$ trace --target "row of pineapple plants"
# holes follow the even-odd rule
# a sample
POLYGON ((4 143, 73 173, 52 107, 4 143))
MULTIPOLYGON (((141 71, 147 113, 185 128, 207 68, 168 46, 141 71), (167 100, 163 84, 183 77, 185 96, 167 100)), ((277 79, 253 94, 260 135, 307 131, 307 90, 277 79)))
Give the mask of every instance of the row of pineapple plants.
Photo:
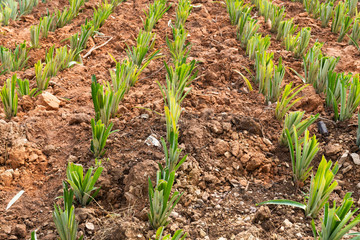
MULTIPOLYGON (((162 84, 158 82, 164 101, 164 109, 166 124, 166 138, 161 138, 161 141, 165 156, 165 165, 159 163, 159 169, 156 174, 156 182, 154 185, 149 177, 149 186, 150 212, 148 214, 151 226, 155 229, 159 229, 163 230, 169 223, 168 219, 172 211, 181 198, 182 194, 176 191, 171 195, 172 190, 176 177, 176 172, 186 160, 187 156, 180 157, 182 151, 179 147, 178 138, 179 140, 179 121, 182 111, 181 104, 186 96, 191 91, 190 84, 196 78, 196 60, 188 61, 189 54, 192 46, 187 41, 188 32, 185 27, 185 23, 192 9, 191 0, 179 0, 174 23, 170 23, 172 30, 173 40, 168 35, 166 38, 166 43, 170 53, 172 65, 164 62, 166 73, 166 83, 162 84)), ((183 234, 183 230, 177 230, 172 239, 185 239, 187 233, 183 234)))
MULTIPOLYGON (((80 54, 86 47, 87 42, 90 37, 95 34, 98 29, 102 26, 113 10, 120 2, 113 2, 117 5, 114 5, 104 2, 94 11, 93 19, 88 21, 81 26, 81 32, 75 34, 69 38, 70 43, 70 47, 65 46, 60 48, 50 47, 46 52, 44 64, 40 59, 34 66, 36 87, 30 90, 30 83, 28 79, 20 80, 15 74, 9 79, 7 79, 1 91, 1 100, 3 103, 4 110, 7 120, 17 115, 18 96, 28 95, 32 97, 36 96, 48 88, 49 82, 52 77, 56 76, 58 72, 74 65, 82 62, 80 54)), ((4 68, 3 72, 7 72, 9 68, 12 69, 21 70, 26 64, 28 57, 25 42, 15 49, 14 53, 13 53, 5 48, 0 48, 0 59, 8 60, 7 64, 3 64, 4 68), (5 66, 9 66, 10 67, 5 69, 5 66)))
POLYGON ((10 21, 10 19, 14 21, 18 19, 22 16, 30 13, 33 9, 33 8, 37 6, 39 2, 39 0, 18 0, 20 1, 14 0, 5 0, 0 2, 0 23, 3 25, 8 25, 10 21))
MULTIPOLYGON (((311 172, 313 168, 309 166, 319 150, 316 136, 309 137, 309 132, 307 129, 319 116, 318 114, 301 121, 305 112, 294 112, 286 113, 293 105, 301 99, 295 96, 308 85, 299 86, 292 89, 292 83, 285 86, 282 96, 278 98, 275 114, 278 120, 282 120, 285 116, 284 125, 284 129, 280 139, 280 143, 289 146, 293 172, 293 178, 297 186, 302 186, 307 178, 311 175, 311 184, 307 204, 298 203, 293 201, 285 200, 274 200, 261 203, 259 204, 278 204, 295 206, 304 209, 306 216, 316 218, 320 210, 324 207, 324 214, 323 223, 320 230, 317 230, 314 221, 312 221, 313 232, 315 239, 341 239, 353 227, 360 222, 360 214, 350 221, 350 218, 356 213, 357 209, 351 211, 350 209, 353 204, 351 193, 347 193, 344 198, 342 205, 336 207, 335 201, 332 208, 329 206, 328 199, 330 194, 336 187, 337 183, 334 177, 338 170, 337 162, 331 170, 332 162, 327 162, 324 156, 314 177, 311 172)), ((243 18, 250 13, 251 7, 241 1, 227 1, 227 9, 229 13, 232 24, 237 24, 238 37, 242 42, 242 46, 246 45, 244 41, 248 35, 253 35, 253 39, 248 41, 247 49, 250 59, 255 57, 256 81, 264 79, 264 75, 271 80, 272 68, 272 55, 267 53, 266 50, 270 44, 270 37, 266 36, 265 38, 255 34, 258 28, 253 24, 247 23, 243 24, 243 18), (249 29, 257 29, 251 33, 249 29), (241 33, 239 38, 239 28, 241 33)), ((278 30, 278 35, 287 36, 283 33, 293 28, 286 27, 286 23, 281 24, 282 21, 274 17, 278 13, 284 14, 284 10, 277 7, 269 2, 259 0, 257 4, 261 14, 268 12, 273 13, 266 17, 272 18, 272 23, 279 23, 278 30)), ((275 86, 276 81, 266 80, 262 82, 268 82, 267 87, 275 86)), ((303 53, 306 49, 308 41, 300 40, 299 46, 302 42, 306 42, 303 53)), ((259 84, 260 92, 262 92, 262 86, 265 84, 259 84)), ((271 94, 267 94, 265 98, 270 99, 271 94)), ((248 86, 252 87, 248 80, 246 79, 248 86)), ((281 80, 277 88, 280 89, 281 80)), ((247 22, 254 22, 254 20, 248 20, 247 22)), ((298 38, 302 38, 300 33, 298 38)), ((292 26, 291 21, 289 26, 292 26)))
POLYGON ((69 7, 65 7, 62 11, 58 10, 54 13, 50 14, 49 12, 47 15, 40 18, 39 24, 30 27, 31 46, 35 48, 40 48, 39 42, 40 34, 42 38, 47 38, 49 33, 50 32, 54 32, 57 28, 61 28, 71 22, 74 18, 78 16, 80 9, 84 4, 86 0, 69 0, 69 7))
POLYGON ((345 36, 351 31, 349 35, 349 44, 357 45, 360 38, 360 16, 358 13, 357 8, 358 0, 353 0, 339 1, 335 7, 335 1, 329 1, 321 2, 318 0, 303 0, 302 2, 304 6, 306 11, 315 19, 320 19, 322 28, 328 27, 330 20, 332 20, 331 25, 331 32, 339 35, 337 41, 342 42, 345 36))
MULTIPOLYGON (((101 85, 96 82, 96 78, 93 75, 92 94, 95 111, 95 119, 90 120, 92 124, 93 138, 91 145, 91 149, 96 157, 101 157, 105 153, 104 148, 106 140, 110 133, 113 125, 110 121, 111 117, 115 116, 117 112, 119 104, 131 87, 137 83, 140 74, 149 64, 153 60, 161 57, 159 50, 154 50, 156 36, 152 31, 155 25, 162 17, 169 8, 166 0, 155 0, 153 4, 149 4, 149 11, 145 12, 146 16, 144 23, 144 30, 140 30, 136 41, 137 45, 127 49, 127 58, 122 63, 118 62, 111 56, 116 63, 115 70, 110 70, 111 84, 108 82, 101 85)), ((168 148, 164 139, 161 140, 165 152, 166 166, 159 165, 160 170, 156 173, 157 179, 157 184, 154 188, 149 178, 149 190, 150 206, 149 219, 151 226, 156 229, 156 239, 161 240, 170 239, 174 240, 185 239, 186 235, 180 230, 176 231, 173 236, 168 235, 163 236, 164 227, 169 223, 168 218, 170 214, 182 195, 176 192, 171 196, 171 190, 175 180, 175 172, 181 165, 186 160, 186 156, 179 161, 181 151, 178 147, 178 132, 177 121, 172 116, 180 109, 178 104, 176 110, 171 107, 165 107, 166 111, 167 126, 175 130, 168 132, 167 140, 171 141, 168 148)), ((184 1, 178 4, 185 7, 179 12, 184 19, 186 11, 190 12, 190 2, 184 1)), ((172 76, 177 76, 176 72, 172 76)), ((166 89, 165 85, 162 89, 166 89)), ((173 106, 177 102, 173 102, 173 106)), ((178 47, 183 47, 179 44, 178 47)), ((186 17, 183 21, 185 23, 186 17)))
MULTIPOLYGON (((75 216, 74 196, 80 206, 85 207, 96 197, 99 192, 100 188, 95 185, 103 170, 102 161, 97 159, 106 153, 105 147, 107 138, 115 131, 111 131, 112 123, 106 126, 99 121, 95 123, 94 119, 91 119, 92 133, 92 138, 90 148, 94 155, 95 159, 95 166, 89 168, 85 174, 83 166, 79 164, 68 163, 66 173, 67 179, 63 183, 63 196, 59 197, 63 200, 63 210, 60 205, 54 204, 53 218, 57 231, 61 240, 79 240, 83 239, 83 235, 78 237, 78 223, 75 216)), ((88 22, 87 25, 91 25, 91 29, 99 29, 103 24, 106 19, 119 3, 112 2, 117 5, 109 4, 105 2, 95 11, 93 20, 88 22), (97 14, 105 8, 111 12, 105 14, 106 18, 97 14)), ((45 58, 51 62, 50 58, 61 59, 65 59, 61 56, 69 56, 66 47, 56 49, 53 47, 48 50, 45 58)), ((83 45, 79 44, 75 45, 84 49, 87 39, 93 32, 92 30, 86 39, 83 33, 80 34, 80 39, 76 33, 77 40, 74 36, 76 42, 81 41, 83 45)), ((95 114, 98 117, 107 113, 102 110, 98 111, 95 104, 99 104, 97 96, 93 96, 93 100, 95 108, 95 114)), ((69 58, 64 58, 67 59, 56 62, 65 66, 70 62, 69 58)), ((47 71, 54 73, 53 71, 61 68, 60 66, 54 67, 51 64, 47 71)), ((38 239, 35 231, 31 233, 32 240, 38 239)), ((93 86, 98 87, 95 77, 93 75, 93 86)), ((72 60, 81 55, 70 54, 72 60)), ((43 85, 46 90, 48 79, 43 85)), ((76 54, 76 48, 71 52, 76 54)), ((85 28, 82 25, 82 30, 85 28)), ((79 54, 81 52, 78 48, 79 54)))
MULTIPOLYGON (((69 0, 70 8, 65 8, 62 12, 58 10, 55 14, 54 14, 40 18, 40 22, 38 25, 30 27, 30 35, 31 43, 30 41, 31 48, 29 48, 27 46, 25 41, 21 44, 15 45, 15 49, 13 51, 2 46, 0 46, 0 59, 1 65, 0 70, 0 74, 5 74, 9 72, 19 71, 27 67, 28 55, 29 50, 32 48, 39 48, 41 46, 39 45, 40 33, 43 38, 47 37, 49 31, 54 31, 58 28, 62 27, 71 22, 72 19, 77 16, 80 10, 80 7, 84 5, 85 0, 69 0)), ((27 1, 20 1, 20 5, 22 3, 27 1)), ((103 17, 102 14, 97 17, 103 17)), ((6 2, 3 4, 7 4, 6 2)))
POLYGON ((277 39, 283 39, 286 50, 292 51, 297 58, 303 58, 303 62, 305 77, 301 77, 304 83, 312 84, 318 93, 325 93, 326 97, 326 106, 333 109, 334 115, 334 120, 339 121, 343 121, 351 118, 356 109, 359 105, 360 101, 359 75, 340 73, 336 73, 334 70, 340 58, 326 56, 320 51, 323 44, 316 42, 312 48, 304 55, 309 44, 311 33, 310 27, 302 28, 296 35, 297 26, 293 24, 293 19, 286 20, 282 20, 285 16, 285 9, 277 6, 266 0, 255 0, 254 2, 259 11, 260 15, 264 16, 266 22, 269 18, 271 21, 271 29, 277 29, 277 39), (274 28, 274 23, 277 27, 274 28))

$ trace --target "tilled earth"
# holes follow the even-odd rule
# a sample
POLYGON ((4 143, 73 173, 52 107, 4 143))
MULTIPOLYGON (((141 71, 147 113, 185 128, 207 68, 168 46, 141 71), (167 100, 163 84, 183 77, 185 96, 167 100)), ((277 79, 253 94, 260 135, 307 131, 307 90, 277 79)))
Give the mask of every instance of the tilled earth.
MULTIPOLYGON (((240 71, 250 78, 244 68, 253 69, 253 62, 249 60, 236 38, 236 27, 231 25, 223 2, 195 0, 193 10, 186 24, 192 46, 190 57, 198 61, 198 76, 192 85, 192 90, 183 103, 183 111, 180 121, 180 141, 183 153, 190 155, 179 172, 175 188, 185 193, 171 216, 172 220, 167 229, 169 233, 181 229, 189 233, 189 239, 312 239, 310 220, 306 219, 302 211, 286 207, 256 207, 255 203, 276 198, 286 198, 302 202, 309 185, 297 190, 292 181, 289 151, 277 144, 283 125, 274 118, 275 104, 265 105, 265 98, 255 90, 249 93, 243 80, 234 70, 240 71)), ((0 119, 0 239, 29 239, 31 231, 37 229, 39 239, 56 239, 56 232, 52 217, 53 206, 62 190, 67 162, 80 163, 87 167, 94 165, 94 160, 89 149, 91 136, 90 120, 94 115, 90 91, 91 75, 95 74, 99 80, 110 81, 109 69, 115 66, 108 53, 120 61, 126 57, 126 44, 132 46, 145 16, 143 12, 149 2, 140 0, 121 3, 99 31, 104 35, 90 39, 84 54, 92 47, 113 38, 109 43, 93 52, 83 63, 61 72, 51 80, 48 91, 60 100, 60 108, 52 109, 40 99, 23 98, 20 102, 18 115, 9 122, 0 119), (6 212, 5 207, 13 196, 21 190, 25 190, 24 195, 6 212)), ((163 61, 170 61, 165 39, 171 32, 168 22, 174 19, 176 2, 169 1, 172 6, 153 30, 157 35, 156 48, 161 49, 164 57, 151 63, 121 104, 118 117, 112 119, 115 128, 120 130, 108 139, 106 158, 103 163, 105 169, 98 183, 101 189, 96 201, 86 208, 76 207, 80 230, 87 239, 148 239, 154 235, 147 219, 148 206, 147 187, 148 176, 154 179, 158 163, 164 159, 162 148, 147 144, 146 140, 150 135, 158 139, 166 134, 165 120, 155 112, 163 112, 163 100, 156 81, 165 82, 165 71, 163 61)), ((346 152, 357 153, 358 149, 355 144, 357 124, 355 117, 348 122, 336 123, 332 121, 332 112, 325 107, 324 96, 316 94, 312 87, 308 87, 302 92, 303 98, 292 110, 306 111, 306 115, 319 113, 331 134, 326 137, 319 135, 315 124, 309 128, 311 133, 317 135, 321 149, 313 164, 317 166, 323 153, 328 159, 337 160, 346 152)), ((355 47, 336 42, 337 36, 332 34, 329 28, 321 28, 319 22, 307 16, 301 4, 276 0, 276 4, 286 6, 287 18, 294 17, 295 23, 301 27, 310 26, 312 30, 311 46, 315 41, 326 42, 322 50, 328 55, 341 57, 336 70, 359 73, 359 54, 355 47)), ((72 23, 50 34, 49 38, 41 41, 42 48, 30 51, 29 68, 16 74, 21 78, 28 78, 33 84, 35 73, 32 65, 40 59, 44 60, 45 50, 53 44, 57 47, 64 46, 68 42, 62 41, 80 30, 80 26, 93 12, 93 7, 100 1, 90 0, 72 23)), ((5 27, 1 27, 0 44, 12 49, 16 43, 30 40, 29 29, 47 9, 51 12, 69 3, 55 0, 45 4, 41 3, 32 13, 5 27)), ((348 191, 352 191, 357 207, 359 198, 357 185, 360 181, 359 169, 349 156, 341 161, 342 166, 337 176, 339 186, 330 198, 339 201, 348 191)), ((286 66, 291 67, 302 74, 302 61, 294 58, 270 32, 268 24, 254 10, 253 14, 259 21, 261 33, 271 35, 271 45, 269 51, 274 51, 276 60, 281 56, 286 66)), ((297 85, 303 82, 288 69, 283 85, 292 81, 297 85)), ((11 74, 1 76, 1 85, 11 74)), ((1 119, 6 119, 1 111, 1 119)))

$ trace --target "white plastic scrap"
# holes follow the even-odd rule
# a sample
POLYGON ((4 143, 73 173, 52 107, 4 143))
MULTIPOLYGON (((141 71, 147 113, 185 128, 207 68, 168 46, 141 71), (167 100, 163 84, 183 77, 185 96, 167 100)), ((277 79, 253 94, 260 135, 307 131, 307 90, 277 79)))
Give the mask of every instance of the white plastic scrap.
POLYGON ((22 190, 16 194, 11 200, 8 204, 6 208, 7 211, 19 198, 20 198, 25 191, 23 190, 22 190))

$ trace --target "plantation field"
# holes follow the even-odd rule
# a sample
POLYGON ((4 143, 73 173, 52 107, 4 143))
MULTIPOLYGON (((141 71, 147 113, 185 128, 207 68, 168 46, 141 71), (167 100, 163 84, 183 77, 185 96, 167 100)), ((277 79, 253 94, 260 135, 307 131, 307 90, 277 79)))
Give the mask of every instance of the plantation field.
MULTIPOLYGON (((169 71, 164 62, 171 66, 175 61, 166 40, 173 38, 173 26, 179 1, 168 0, 165 5, 170 7, 149 32, 156 34, 154 45, 147 54, 161 50, 144 68, 136 81, 125 92, 109 122, 114 132, 107 138, 104 156, 100 151, 95 161, 96 150, 90 149, 94 128, 92 119, 98 120, 92 93, 94 74, 98 83, 111 82, 111 71, 128 57, 128 47, 136 46, 136 38, 146 25, 146 13, 152 1, 135 0, 114 3, 112 12, 93 32, 78 53, 71 57, 66 66, 52 74, 46 87, 41 91, 37 82, 41 73, 36 73, 36 66, 48 62, 47 53, 52 46, 72 48, 75 33, 84 32, 82 24, 86 25, 102 2, 98 0, 89 0, 79 7, 78 14, 66 24, 49 32, 47 38, 40 37, 39 46, 34 46, 30 32, 43 16, 65 10, 70 5, 68 0, 49 0, 44 3, 40 1, 30 12, 0 27, 0 45, 13 51, 16 44, 26 43, 29 58, 23 68, 1 72, 0 83, 1 88, 15 73, 18 79, 29 79, 30 89, 37 87, 38 94, 19 96, 16 116, 8 117, 2 102, 0 111, 0 239, 30 239, 32 231, 36 231, 37 239, 60 239, 53 219, 54 203, 63 208, 63 182, 67 179, 68 163, 81 164, 86 172, 90 167, 104 167, 95 185, 102 188, 91 203, 81 204, 74 199, 75 216, 78 223, 78 236, 83 235, 85 239, 137 239, 142 240, 155 239, 156 229, 149 221, 149 177, 154 185, 161 185, 156 181, 157 173, 170 182, 172 171, 159 171, 159 164, 165 165, 163 144, 174 140, 167 135, 179 133, 177 145, 182 151, 179 158, 189 155, 177 170, 172 189, 183 194, 171 213, 164 233, 174 235, 179 228, 188 234, 186 239, 230 240, 253 239, 313 239, 311 220, 302 209, 279 205, 255 205, 261 202, 276 199, 286 199, 303 203, 310 190, 311 176, 303 181, 294 181, 289 146, 279 144, 284 126, 284 115, 279 120, 274 116, 279 95, 269 101, 256 82, 256 59, 249 59, 249 54, 237 38, 237 26, 231 23, 226 3, 222 1, 192 0, 192 8, 184 26, 188 33, 183 35, 189 44, 187 64, 194 60, 196 70, 188 73, 195 78, 185 85, 182 93, 185 98, 177 104, 182 111, 177 123, 169 131, 168 116, 164 112, 171 107, 169 95, 163 94, 169 87, 169 71), (22 189, 24 194, 7 209, 9 203, 22 189), (245 80, 250 80, 252 92, 245 80)), ((348 192, 352 192, 353 208, 360 207, 360 159, 357 154, 358 105, 348 119, 341 119, 345 114, 341 112, 337 120, 332 106, 326 106, 328 95, 323 91, 316 91, 311 82, 296 97, 303 97, 286 112, 305 111, 304 118, 320 114, 308 128, 310 136, 316 135, 319 150, 310 165, 314 176, 323 157, 334 162, 339 161, 339 169, 334 178, 338 184, 330 195, 329 202, 336 201, 339 206, 348 192), (317 125, 320 121, 326 125, 328 134, 320 133, 317 125)), ((348 42, 351 29, 342 42, 338 42, 339 33, 331 32, 332 19, 325 28, 306 11, 303 3, 284 0, 273 0, 273 4, 285 8, 285 20, 292 19, 298 27, 296 33, 307 27, 311 27, 311 36, 305 52, 297 59, 292 51, 287 51, 282 39, 277 40, 277 32, 271 31, 271 21, 264 18, 256 6, 249 13, 259 26, 258 33, 271 36, 267 52, 274 54, 273 63, 284 66, 284 76, 281 87, 293 82, 292 87, 305 86, 301 77, 305 76, 303 64, 306 52, 318 42, 324 43, 321 49, 325 56, 340 57, 334 71, 338 73, 360 73, 360 51, 348 42)), ((313 219, 320 232, 324 209, 313 219)), ((350 232, 360 232, 360 225, 356 225, 350 232)), ((339 239, 351 239, 350 235, 339 239)))

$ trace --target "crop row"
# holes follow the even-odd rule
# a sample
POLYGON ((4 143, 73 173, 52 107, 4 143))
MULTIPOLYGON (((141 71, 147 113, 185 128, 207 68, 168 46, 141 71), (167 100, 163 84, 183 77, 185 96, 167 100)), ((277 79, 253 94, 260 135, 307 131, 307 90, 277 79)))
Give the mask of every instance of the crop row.
MULTIPOLYGON (((273 66, 273 54, 266 52, 270 44, 270 36, 262 37, 256 33, 259 28, 256 20, 251 18, 250 13, 253 7, 238 0, 227 0, 227 7, 232 25, 237 25, 237 37, 241 42, 241 46, 246 49, 250 59, 255 59, 255 82, 259 84, 259 92, 264 94, 267 101, 277 100, 275 115, 281 121, 285 115, 284 128, 280 138, 280 143, 289 146, 293 173, 293 178, 297 186, 302 186, 307 178, 311 176, 309 193, 304 204, 288 200, 272 200, 258 204, 277 204, 294 206, 303 209, 307 217, 316 218, 324 207, 324 216, 321 229, 317 230, 313 220, 312 225, 315 239, 340 239, 354 226, 360 222, 360 215, 350 220, 356 211, 349 210, 354 203, 350 193, 346 194, 341 205, 337 208, 335 201, 331 208, 328 202, 329 196, 338 184, 334 177, 339 169, 338 162, 332 168, 332 162, 327 160, 323 157, 315 175, 312 175, 310 164, 319 150, 315 134, 311 138, 307 129, 320 115, 316 114, 301 122, 304 112, 294 112, 286 113, 300 98, 295 99, 297 94, 308 85, 292 88, 292 83, 285 86, 280 97, 282 77, 281 71, 283 68, 281 58, 278 66, 273 66)), ((317 66, 316 71, 312 72, 313 81, 305 80, 304 82, 311 83, 319 93, 326 89, 327 99, 333 106, 335 120, 345 120, 351 117, 359 104, 360 99, 358 91, 359 75, 352 76, 333 72, 338 59, 322 56, 321 51, 322 44, 317 43, 304 55, 310 39, 310 28, 305 28, 295 35, 296 28, 292 19, 283 21, 285 14, 284 8, 280 8, 266 0, 255 0, 254 3, 264 17, 266 22, 270 18, 272 31, 277 31, 277 38, 282 40, 287 50, 294 52, 295 57, 303 57, 305 66, 317 66), (340 99, 340 114, 338 110, 338 99, 340 99), (316 50, 319 54, 312 58, 316 50)), ((250 81, 241 74, 245 80, 250 90, 252 89, 250 81)), ((305 67, 305 74, 308 74, 305 67)))
MULTIPOLYGON (((31 97, 35 97, 43 91, 47 89, 50 78, 54 76, 60 71, 82 62, 80 53, 86 48, 86 44, 89 37, 95 35, 99 29, 120 2, 114 1, 111 3, 103 2, 95 9, 93 18, 81 26, 81 32, 77 33, 70 37, 70 49, 66 46, 59 48, 53 46, 46 51, 45 64, 40 60, 34 65, 35 70, 36 88, 30 89, 29 79, 22 80, 17 78, 15 73, 11 79, 7 79, 0 93, 2 103, 3 103, 5 115, 9 119, 17 114, 18 96, 28 95, 31 97)), ((61 240, 69 240, 82 239, 82 237, 77 238, 77 228, 78 224, 75 219, 73 200, 74 195, 79 203, 84 206, 90 203, 98 193, 99 189, 95 184, 103 169, 101 165, 101 160, 96 161, 96 166, 88 169, 85 176, 83 166, 72 163, 68 164, 66 173, 67 179, 63 184, 63 191, 64 211, 59 205, 55 205, 53 218, 61 240)), ((106 126, 99 120, 96 124, 92 119, 93 133, 93 139, 91 142, 91 149, 94 153, 95 157, 101 156, 105 153, 104 149, 107 137, 111 134, 110 130, 112 126, 106 126), (108 132, 104 134, 103 128, 108 132)), ((27 51, 25 43, 13 51, 3 48, 1 52, 5 63, 5 58, 13 60, 8 63, 13 65, 2 64, 3 71, 10 71, 19 70, 25 65, 27 58, 27 51)), ((74 4, 77 13, 84 2, 77 1, 74 4)), ((34 42, 39 42, 32 37, 32 44, 35 48, 34 42)), ((36 239, 36 233, 32 232, 32 239, 36 239)), ((131 68, 136 72, 138 67, 131 68)), ((129 56, 129 62, 134 64, 129 56)), ((100 114, 104 113, 102 108, 100 114)), ((129 55, 132 51, 129 48, 129 55)), ((97 84, 95 80, 92 84, 97 84)))
POLYGON ((8 25, 10 20, 11 19, 15 21, 16 20, 22 16, 28 14, 32 11, 32 9, 38 5, 39 1, 37 0, 18 0, 20 1, 12 0, 4 0, 6 1, 1 1, 0 6, 0 22, 4 25, 8 25))
MULTIPOLYGON (((155 0, 154 4, 150 4, 144 23, 144 30, 140 30, 136 42, 136 46, 127 49, 127 58, 120 63, 111 56, 116 63, 116 69, 110 70, 111 82, 98 83, 94 74, 92 78, 91 90, 95 113, 95 118, 91 119, 92 137, 90 148, 94 155, 96 167, 88 170, 85 176, 83 176, 83 166, 69 163, 67 170, 67 182, 63 184, 64 212, 60 206, 56 206, 53 215, 58 232, 62 240, 77 239, 77 222, 74 215, 73 195, 84 207, 97 195, 99 188, 94 186, 103 169, 99 160, 105 153, 106 140, 112 132, 113 124, 110 119, 117 114, 119 104, 131 87, 135 85, 139 76, 152 60, 161 57, 159 50, 154 50, 156 36, 152 31, 156 23, 169 8, 166 0, 155 0)), ((190 45, 185 41, 188 34, 184 26, 185 22, 191 11, 192 7, 189 0, 181 0, 176 11, 176 19, 173 27, 173 40, 166 39, 171 55, 173 66, 164 63, 167 72, 165 85, 158 83, 164 98, 164 107, 167 133, 165 138, 161 139, 165 156, 165 165, 159 164, 155 186, 149 178, 149 195, 150 205, 149 218, 151 226, 156 230, 156 239, 170 239, 174 240, 185 239, 186 235, 179 229, 173 236, 167 235, 163 237, 164 228, 169 222, 168 217, 180 199, 182 194, 175 192, 171 195, 171 191, 175 180, 175 172, 185 160, 187 155, 180 159, 181 150, 178 146, 179 127, 178 123, 181 113, 181 103, 190 90, 186 90, 196 75, 195 68, 195 61, 187 62, 190 51, 190 45)), ((32 237, 36 237, 34 232, 32 237)))
POLYGON ((357 44, 360 37, 360 19, 358 15, 357 8, 358 0, 353 0, 339 1, 334 8, 335 1, 326 1, 321 3, 319 0, 305 0, 301 3, 303 3, 306 11, 315 19, 319 19, 321 22, 321 27, 326 28, 329 24, 330 20, 332 20, 331 25, 331 33, 339 34, 338 38, 338 42, 342 42, 344 38, 350 30, 352 30, 349 36, 349 44, 357 44))
MULTIPOLYGON (((173 39, 166 37, 166 42, 171 56, 172 64, 170 65, 164 62, 166 70, 166 83, 162 84, 158 82, 164 101, 164 108, 166 124, 166 138, 161 138, 161 141, 165 156, 165 165, 159 164, 159 170, 157 171, 156 186, 149 180, 149 192, 150 206, 149 219, 153 228, 158 229, 157 236, 169 223, 168 217, 179 201, 182 195, 176 191, 170 196, 171 191, 176 177, 176 172, 182 164, 186 161, 187 155, 181 158, 180 155, 182 151, 179 147, 178 139, 179 135, 179 127, 178 123, 182 112, 181 105, 182 102, 191 89, 189 87, 191 83, 196 76, 195 64, 195 60, 187 62, 190 52, 190 43, 186 43, 188 32, 185 27, 185 23, 192 9, 191 4, 189 0, 179 0, 176 15, 175 23, 171 24, 173 39)), ((171 239, 185 239, 186 234, 183 235, 182 230, 178 230, 171 239)), ((156 239, 160 239, 159 235, 156 239)))

